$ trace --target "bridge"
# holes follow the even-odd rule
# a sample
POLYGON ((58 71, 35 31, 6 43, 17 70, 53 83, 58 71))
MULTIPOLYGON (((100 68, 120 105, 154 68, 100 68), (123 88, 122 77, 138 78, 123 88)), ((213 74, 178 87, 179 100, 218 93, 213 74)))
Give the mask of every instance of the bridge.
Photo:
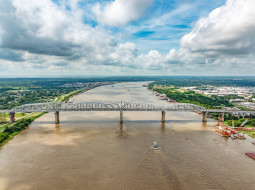
POLYGON ((130 102, 120 101, 121 102, 111 103, 89 102, 71 103, 53 102, 45 103, 27 104, 15 107, 8 111, 10 116, 10 121, 13 122, 15 121, 15 113, 18 112, 26 113, 35 112, 55 112, 55 123, 58 124, 59 122, 59 112, 76 111, 120 111, 120 123, 123 123, 123 111, 161 111, 162 115, 161 116, 161 122, 165 123, 165 114, 168 110, 168 112, 178 111, 185 112, 200 112, 202 116, 202 121, 206 123, 208 113, 216 112, 223 113, 221 112, 228 113, 231 117, 233 113, 234 114, 242 115, 246 114, 250 114, 254 115, 255 111, 234 110, 222 109, 207 109, 201 106, 196 105, 187 103, 173 103, 166 106, 161 106, 150 104, 146 104, 134 102, 130 102))

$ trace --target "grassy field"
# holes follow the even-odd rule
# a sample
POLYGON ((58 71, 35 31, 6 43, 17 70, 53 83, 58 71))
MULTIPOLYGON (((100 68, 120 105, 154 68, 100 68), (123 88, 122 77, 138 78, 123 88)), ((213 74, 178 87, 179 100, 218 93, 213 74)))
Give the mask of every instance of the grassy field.
POLYGON ((78 89, 80 90, 77 90, 68 94, 63 97, 64 98, 60 100, 63 102, 65 101, 74 95, 82 91, 82 89, 78 89))
POLYGON ((250 131, 252 132, 246 131, 241 131, 239 132, 245 133, 252 137, 253 138, 255 138, 255 131, 250 131))

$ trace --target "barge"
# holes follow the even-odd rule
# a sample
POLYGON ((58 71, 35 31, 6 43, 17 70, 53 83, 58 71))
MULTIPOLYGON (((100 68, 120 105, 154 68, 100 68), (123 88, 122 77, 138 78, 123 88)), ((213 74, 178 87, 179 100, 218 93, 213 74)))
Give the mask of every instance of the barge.
POLYGON ((255 153, 245 153, 245 154, 255 160, 255 153))
POLYGON ((246 139, 244 135, 244 133, 241 133, 234 129, 226 126, 224 124, 220 124, 223 126, 216 126, 216 130, 215 128, 214 132, 223 137, 230 137, 234 139, 246 140, 244 139, 246 139))
POLYGON ((221 136, 226 137, 230 137, 232 133, 231 132, 228 128, 219 126, 217 126, 217 128, 213 131, 216 133, 221 136))

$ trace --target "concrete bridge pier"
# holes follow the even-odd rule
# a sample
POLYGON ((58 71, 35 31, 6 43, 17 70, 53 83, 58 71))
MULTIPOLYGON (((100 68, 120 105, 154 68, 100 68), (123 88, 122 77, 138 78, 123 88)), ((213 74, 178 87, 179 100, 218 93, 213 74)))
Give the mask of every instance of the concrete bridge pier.
POLYGON ((54 112, 55 116, 55 124, 59 124, 59 111, 56 111, 54 112))
POLYGON ((164 111, 162 111, 162 115, 161 120, 162 123, 165 123, 165 116, 166 112, 164 111))
POLYGON ((9 113, 10 119, 11 124, 12 123, 15 122, 15 112, 11 112, 9 113))
POLYGON ((123 111, 121 109, 120 114, 120 123, 122 124, 124 122, 123 119, 123 111))
POLYGON ((202 112, 202 122, 207 122, 207 118, 208 112, 202 112))
POLYGON ((233 114, 231 113, 229 113, 229 119, 232 120, 233 118, 233 114))

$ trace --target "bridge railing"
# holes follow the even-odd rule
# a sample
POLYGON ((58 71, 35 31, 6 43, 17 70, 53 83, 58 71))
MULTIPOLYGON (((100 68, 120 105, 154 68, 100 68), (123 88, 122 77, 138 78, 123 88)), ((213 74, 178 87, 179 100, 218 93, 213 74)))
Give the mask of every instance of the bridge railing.
POLYGON ((193 104, 185 103, 173 103, 166 106, 158 106, 158 105, 142 103, 120 101, 122 102, 111 103, 91 102, 69 103, 53 102, 45 103, 27 104, 15 107, 7 112, 44 112, 67 111, 180 111, 203 112, 218 112, 239 113, 250 113, 255 114, 255 111, 235 110, 217 109, 205 109, 204 107, 193 104))
POLYGON ((13 108, 10 112, 43 112, 66 111, 164 111, 162 110, 169 111, 202 111, 206 110, 205 108, 197 105, 185 103, 176 103, 166 106, 161 106, 150 104, 141 103, 133 102, 128 102, 120 101, 122 102, 112 103, 89 102, 71 103, 52 102, 46 103, 29 104, 18 106, 13 108))

